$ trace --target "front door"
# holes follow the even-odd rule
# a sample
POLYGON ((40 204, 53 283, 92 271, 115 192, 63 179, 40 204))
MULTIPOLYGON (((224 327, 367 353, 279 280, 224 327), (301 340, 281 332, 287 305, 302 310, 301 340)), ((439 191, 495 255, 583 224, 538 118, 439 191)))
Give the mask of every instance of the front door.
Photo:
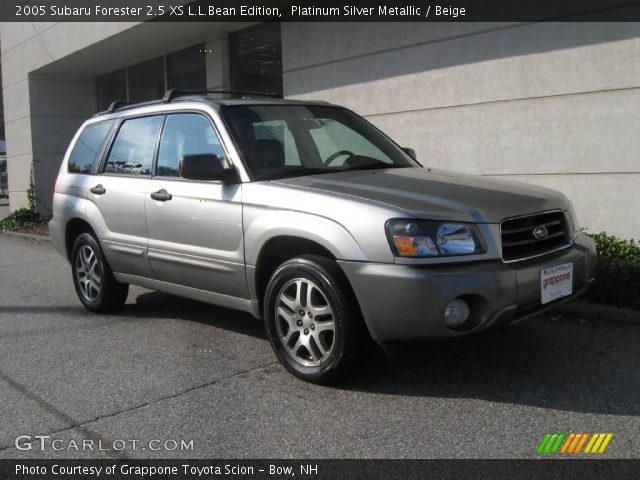
POLYGON ((244 268, 244 255, 242 222, 241 185, 224 185, 218 181, 195 181, 182 179, 179 174, 179 163, 181 156, 189 154, 215 154, 222 158, 227 157, 210 119, 202 114, 192 113, 167 114, 162 132, 158 151, 155 176, 150 180, 146 198, 146 220, 149 238, 149 258, 152 269, 158 279, 167 282, 242 298, 248 297, 244 268))

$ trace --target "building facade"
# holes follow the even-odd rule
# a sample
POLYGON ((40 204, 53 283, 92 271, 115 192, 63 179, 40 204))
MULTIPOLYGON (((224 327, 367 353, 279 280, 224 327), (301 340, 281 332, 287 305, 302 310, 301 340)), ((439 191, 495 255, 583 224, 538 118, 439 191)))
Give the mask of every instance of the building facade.
POLYGON ((581 225, 593 231, 604 230, 625 238, 640 238, 640 53, 640 24, 636 23, 293 23, 250 25, 223 23, 5 23, 0 26, 0 41, 11 209, 26 206, 32 163, 38 210, 47 214, 57 171, 69 141, 81 123, 115 99, 141 101, 160 97, 166 88, 242 90, 281 92, 288 98, 319 99, 346 106, 363 115, 403 145, 414 148, 422 164, 467 173, 504 178, 551 187, 565 193, 574 202, 581 225))

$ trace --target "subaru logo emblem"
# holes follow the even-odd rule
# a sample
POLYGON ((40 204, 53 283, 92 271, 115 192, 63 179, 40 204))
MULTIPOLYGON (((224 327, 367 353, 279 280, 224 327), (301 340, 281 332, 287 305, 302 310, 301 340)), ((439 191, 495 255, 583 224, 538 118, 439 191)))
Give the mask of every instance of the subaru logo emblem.
POLYGON ((547 237, 548 235, 548 229, 543 225, 537 225, 533 230, 533 235, 537 240, 541 240, 547 237))

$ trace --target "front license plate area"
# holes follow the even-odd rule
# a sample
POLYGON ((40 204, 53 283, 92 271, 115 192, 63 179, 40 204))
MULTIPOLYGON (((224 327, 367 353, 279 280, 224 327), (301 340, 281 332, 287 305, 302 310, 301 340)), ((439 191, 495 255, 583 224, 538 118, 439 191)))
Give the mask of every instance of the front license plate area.
POLYGON ((546 304, 561 298, 572 294, 573 278, 573 264, 569 263, 540 270, 541 304, 546 304))

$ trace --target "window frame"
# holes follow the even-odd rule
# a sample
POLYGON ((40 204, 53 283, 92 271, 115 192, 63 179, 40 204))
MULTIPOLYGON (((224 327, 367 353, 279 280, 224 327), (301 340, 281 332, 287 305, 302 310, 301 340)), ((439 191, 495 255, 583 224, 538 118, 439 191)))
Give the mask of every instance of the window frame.
MULTIPOLYGON (((94 171, 90 174, 130 178, 137 178, 160 179, 168 181, 185 181, 201 183, 221 184, 222 180, 192 180, 181 177, 160 176, 156 174, 157 160, 161 136, 164 130, 167 115, 189 113, 201 115, 210 122, 224 152, 225 157, 224 159, 230 168, 235 168, 234 161, 215 121, 206 111, 192 108, 186 109, 166 110, 129 115, 116 118, 109 138, 101 154, 100 160, 94 163, 94 171), (146 117, 153 117, 156 116, 163 116, 162 122, 155 142, 152 167, 150 175, 131 175, 108 172, 104 172, 105 165, 116 138, 123 124, 128 120, 146 117)), ((246 170, 242 162, 242 167, 246 170)))
MULTIPOLYGON (((237 79, 239 58, 234 58, 233 44, 240 35, 266 28, 273 28, 274 25, 268 22, 264 23, 265 22, 228 33, 227 52, 229 59, 229 65, 228 70, 230 86, 233 91, 241 91, 248 90, 238 83, 237 79)), ((257 90, 264 93, 276 93, 283 96, 284 90, 284 78, 283 55, 283 46, 282 25, 276 21, 279 29, 280 55, 280 85, 276 92, 269 91, 265 89, 257 90)), ((248 88, 250 91, 255 89, 248 88)))
POLYGON ((173 52, 164 55, 164 67, 165 89, 167 90, 175 88, 184 89, 186 88, 170 85, 170 77, 171 57, 178 54, 191 50, 199 49, 199 53, 202 55, 202 59, 204 68, 203 72, 204 74, 204 86, 201 88, 205 90, 207 89, 207 60, 206 53, 202 53, 206 50, 206 42, 202 42, 192 46, 173 52))
POLYGON ((126 75, 126 101, 133 103, 142 103, 154 99, 146 99, 137 100, 132 98, 132 94, 133 86, 132 77, 135 77, 136 69, 143 68, 155 63, 159 63, 162 70, 161 83, 162 81, 162 92, 158 95, 161 97, 167 90, 167 83, 166 60, 166 56, 161 56, 133 65, 129 66, 125 69, 126 75))

